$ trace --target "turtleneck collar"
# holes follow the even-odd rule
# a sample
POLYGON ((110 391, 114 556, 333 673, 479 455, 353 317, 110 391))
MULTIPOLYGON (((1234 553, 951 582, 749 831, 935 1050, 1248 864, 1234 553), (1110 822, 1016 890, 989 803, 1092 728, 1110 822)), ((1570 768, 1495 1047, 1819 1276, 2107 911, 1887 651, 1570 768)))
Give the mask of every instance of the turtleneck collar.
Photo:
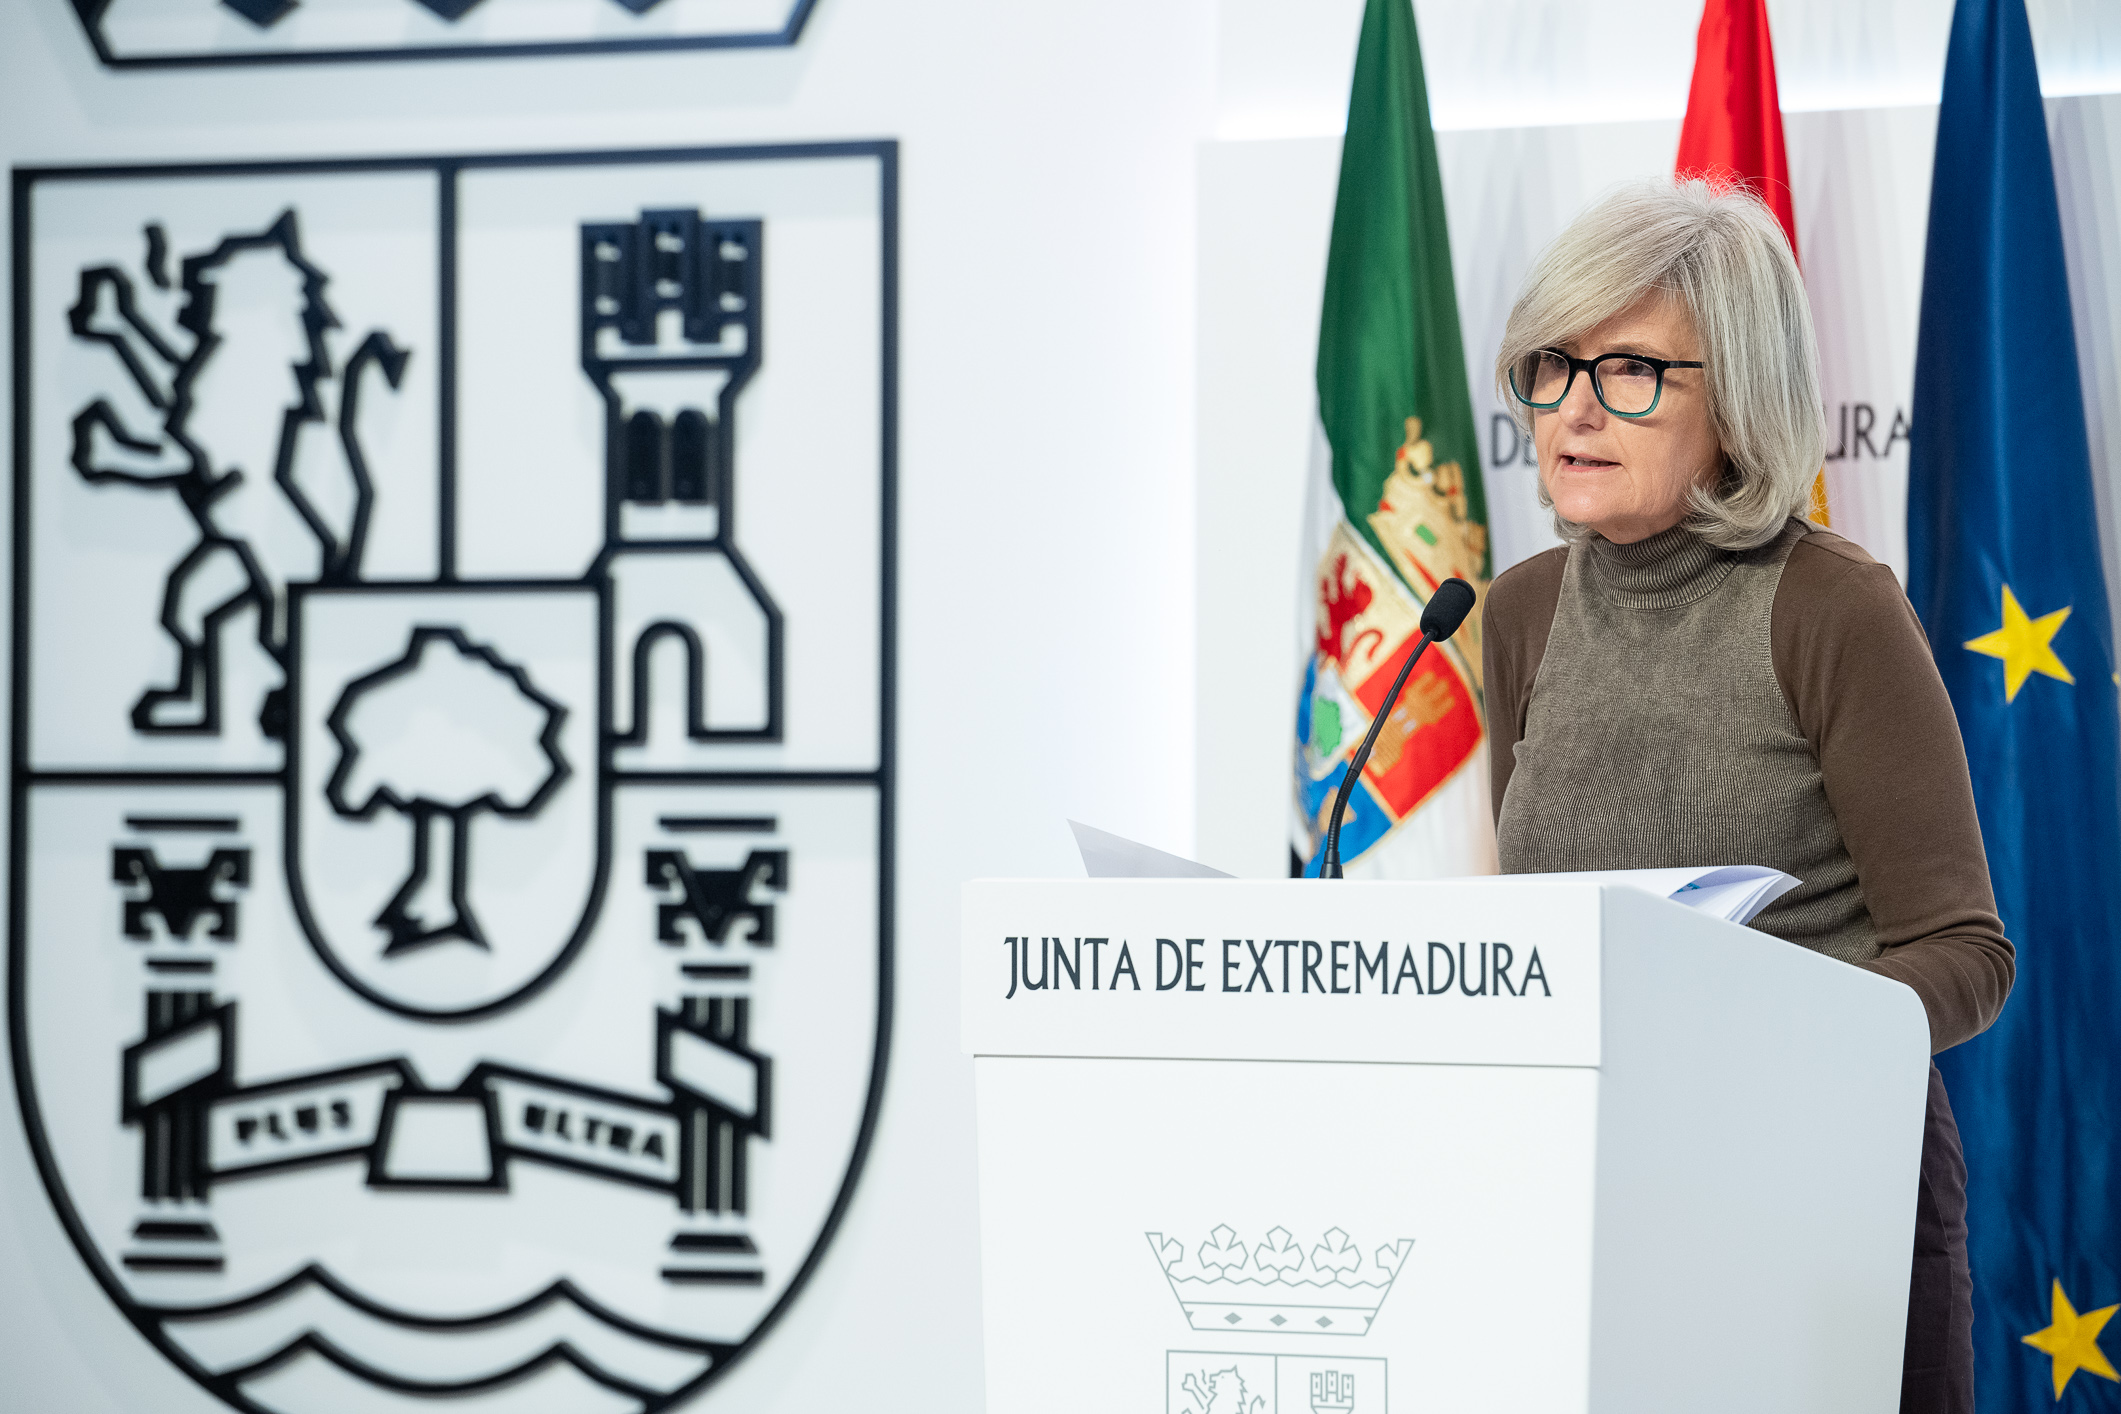
POLYGON ((1681 527, 1676 526, 1635 543, 1619 545, 1593 533, 1582 542, 1587 552, 1589 570, 1602 596, 1621 607, 1646 610, 1672 609, 1693 603, 1713 592, 1730 573, 1738 557, 1735 553, 1717 549, 1681 527))

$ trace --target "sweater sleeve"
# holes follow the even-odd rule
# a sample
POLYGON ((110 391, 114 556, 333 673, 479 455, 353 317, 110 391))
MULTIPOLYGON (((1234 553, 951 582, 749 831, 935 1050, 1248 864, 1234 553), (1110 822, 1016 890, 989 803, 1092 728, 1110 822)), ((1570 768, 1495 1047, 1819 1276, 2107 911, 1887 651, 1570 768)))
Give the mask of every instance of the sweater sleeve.
POLYGON ((1828 800, 1856 872, 1883 953, 1866 967, 1915 989, 1928 1014, 1935 1052, 1978 1035, 1995 1020, 2014 981, 2014 953, 1997 916, 1963 745, 1952 707, 1919 622, 1891 571, 1839 536, 1814 530, 1793 547, 1774 601, 1771 636, 1775 675, 1819 763, 1828 800))
POLYGON ((1515 761, 1514 748, 1523 735, 1528 705, 1556 611, 1567 549, 1558 547, 1527 559, 1498 577, 1487 592, 1481 619, 1483 668, 1482 677, 1488 733, 1492 809, 1498 821, 1515 761))

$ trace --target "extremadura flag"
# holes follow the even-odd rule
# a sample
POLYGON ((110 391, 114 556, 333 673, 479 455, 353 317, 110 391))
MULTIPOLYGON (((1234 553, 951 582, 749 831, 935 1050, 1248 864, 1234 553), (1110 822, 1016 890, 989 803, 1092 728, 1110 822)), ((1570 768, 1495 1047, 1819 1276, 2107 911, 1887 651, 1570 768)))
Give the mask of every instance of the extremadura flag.
POLYGON ((2101 1336, 2121 1300, 2121 1170, 2114 1147, 2121 1110, 2121 827, 2114 658, 2053 169, 2024 0, 1958 0, 1945 70, 1922 293, 1909 494, 1910 592, 1953 700, 1966 745, 2001 921, 2020 952, 2016 988, 1994 1029, 1939 1059, 1960 1121, 1968 1165, 1978 1404, 1984 1414, 2121 1409, 2114 1350, 2121 1326, 2101 1336))
MULTIPOLYGON (((1326 821, 1348 762, 1419 635, 1420 610, 1441 580, 1457 575, 1484 592, 1489 568, 1485 506, 1439 174, 1412 7, 1404 0, 1368 0, 1354 71, 1325 282, 1316 370, 1318 427, 1307 516, 1304 673, 1297 715, 1293 847, 1315 875, 1326 821)), ((1488 808, 1477 608, 1457 637, 1424 656, 1388 719, 1349 805, 1340 843, 1349 877, 1420 877, 1494 871, 1494 843, 1488 808)))

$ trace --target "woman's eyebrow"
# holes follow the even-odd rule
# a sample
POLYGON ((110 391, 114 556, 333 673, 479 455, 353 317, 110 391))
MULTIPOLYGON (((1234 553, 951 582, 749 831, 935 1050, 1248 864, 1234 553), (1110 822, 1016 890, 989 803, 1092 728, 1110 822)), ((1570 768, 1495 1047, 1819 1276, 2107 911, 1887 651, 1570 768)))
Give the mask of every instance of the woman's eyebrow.
POLYGON ((1556 342, 1548 346, 1574 357, 1593 358, 1616 354, 1625 356, 1653 358, 1668 361, 1670 356, 1638 341, 1621 340, 1607 345, 1594 354, 1583 353, 1584 340, 1579 336, 1556 342))

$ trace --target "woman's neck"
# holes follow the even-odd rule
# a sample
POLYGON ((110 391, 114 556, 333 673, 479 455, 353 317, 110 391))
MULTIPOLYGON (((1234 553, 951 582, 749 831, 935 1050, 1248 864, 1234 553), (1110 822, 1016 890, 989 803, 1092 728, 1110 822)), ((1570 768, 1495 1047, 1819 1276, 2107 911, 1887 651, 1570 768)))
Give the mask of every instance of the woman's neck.
POLYGON ((1678 607, 1702 599, 1723 582, 1735 561, 1735 554, 1715 548, 1683 528, 1676 526, 1622 545, 1594 533, 1581 542, 1588 555, 1588 567, 1604 596, 1623 607, 1652 610, 1678 607))

